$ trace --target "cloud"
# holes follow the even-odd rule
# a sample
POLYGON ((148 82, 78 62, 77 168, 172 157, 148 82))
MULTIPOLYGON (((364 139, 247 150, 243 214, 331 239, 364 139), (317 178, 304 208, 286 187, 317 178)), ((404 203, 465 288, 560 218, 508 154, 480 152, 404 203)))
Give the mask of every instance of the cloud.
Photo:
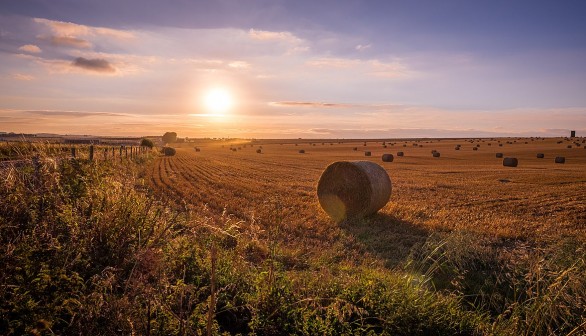
POLYGON ((286 54, 292 54, 294 53, 308 51, 309 47, 304 44, 306 44, 304 40, 289 32, 279 32, 269 31, 250 29, 248 35, 251 39, 263 42, 265 41, 281 43, 286 45, 288 49, 286 54))
POLYGON ((18 48, 18 50, 30 53, 41 53, 42 50, 38 46, 30 44, 26 44, 28 45, 24 45, 18 48))
POLYGON ((126 114, 107 112, 81 111, 73 111, 51 110, 22 110, 18 112, 31 114, 45 116, 54 116, 77 117, 87 117, 96 116, 117 117, 125 117, 130 116, 126 114))
POLYGON ((269 102, 269 106, 284 107, 297 107, 320 108, 344 108, 357 107, 358 105, 342 103, 333 103, 315 102, 293 101, 282 101, 280 102, 269 102))
POLYGON ((363 51, 370 48, 371 46, 371 44, 364 45, 360 44, 356 45, 355 49, 358 51, 363 51))
POLYGON ((249 69, 251 65, 249 63, 242 61, 234 61, 230 63, 227 65, 231 68, 240 69, 249 69))
POLYGON ((104 36, 113 37, 119 39, 130 39, 135 37, 134 33, 127 31, 108 28, 94 27, 68 22, 57 21, 40 18, 36 18, 32 21, 47 27, 57 36, 77 37, 78 36, 104 36))
POLYGON ((379 77, 391 78, 408 77, 414 73, 408 69, 406 65, 397 60, 386 62, 376 59, 365 60, 357 59, 326 57, 309 59, 305 64, 311 67, 315 67, 324 69, 328 68, 347 69, 356 70, 364 74, 379 77))
POLYGON ((107 60, 103 59, 87 59, 83 57, 77 57, 70 65, 81 68, 92 71, 104 73, 113 73, 117 71, 107 60))
POLYGON ((12 75, 12 78, 17 80, 24 81, 30 81, 34 79, 35 79, 35 77, 31 75, 24 74, 18 73, 16 73, 12 75))
POLYGON ((89 41, 82 39, 74 37, 66 36, 52 36, 48 37, 38 37, 42 40, 46 40, 50 42, 54 46, 75 48, 82 49, 89 49, 93 46, 89 41))

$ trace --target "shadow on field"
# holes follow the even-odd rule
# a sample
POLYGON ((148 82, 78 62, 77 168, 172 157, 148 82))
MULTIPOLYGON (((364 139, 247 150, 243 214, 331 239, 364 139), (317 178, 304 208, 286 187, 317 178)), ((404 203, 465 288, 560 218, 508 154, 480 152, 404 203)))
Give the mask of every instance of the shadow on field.
POLYGON ((388 214, 376 214, 367 218, 343 221, 340 225, 340 227, 355 236, 358 241, 365 245, 369 251, 384 259, 386 267, 393 268, 405 262, 413 248, 422 245, 426 240, 430 232, 409 222, 388 214))

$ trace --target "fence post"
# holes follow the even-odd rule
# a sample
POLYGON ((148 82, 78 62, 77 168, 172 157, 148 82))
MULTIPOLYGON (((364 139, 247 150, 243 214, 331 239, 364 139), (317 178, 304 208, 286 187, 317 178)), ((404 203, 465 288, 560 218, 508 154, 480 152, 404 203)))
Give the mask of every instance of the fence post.
POLYGON ((76 158, 76 149, 75 147, 71 147, 71 154, 72 158, 76 158))
POLYGON ((120 156, 119 155, 121 162, 122 160, 122 158, 123 146, 120 146, 120 148, 119 152, 120 156))
POLYGON ((94 157, 94 146, 92 145, 90 145, 89 150, 89 160, 92 161, 93 161, 94 157))

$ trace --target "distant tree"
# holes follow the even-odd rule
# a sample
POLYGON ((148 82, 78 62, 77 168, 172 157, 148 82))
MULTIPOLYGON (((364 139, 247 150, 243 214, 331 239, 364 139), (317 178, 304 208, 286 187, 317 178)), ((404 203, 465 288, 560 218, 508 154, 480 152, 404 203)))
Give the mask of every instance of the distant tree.
POLYGON ((175 132, 167 132, 162 136, 162 140, 164 144, 172 143, 176 142, 177 138, 177 133, 175 132))
POLYGON ((144 137, 141 141, 140 146, 148 147, 152 149, 154 146, 154 144, 152 140, 145 138, 144 137))

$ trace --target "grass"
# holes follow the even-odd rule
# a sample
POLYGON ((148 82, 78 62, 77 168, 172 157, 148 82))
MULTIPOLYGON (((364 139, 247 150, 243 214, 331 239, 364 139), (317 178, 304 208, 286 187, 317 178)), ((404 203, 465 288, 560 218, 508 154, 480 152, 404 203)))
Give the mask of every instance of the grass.
MULTIPOLYGON (((0 334, 192 335, 201 334, 316 335, 363 334, 402 335, 582 335, 586 333, 586 241, 583 229, 583 158, 572 152, 566 166, 538 170, 537 161, 515 172, 492 168, 489 155, 472 164, 465 143, 456 156, 444 155, 454 143, 435 144, 446 162, 465 162, 461 165, 431 163, 428 144, 421 148, 400 147, 408 157, 386 167, 394 182, 393 200, 378 215, 358 221, 333 224, 318 207, 312 187, 329 160, 358 156, 351 143, 312 147, 302 159, 293 144, 263 143, 263 155, 257 155, 252 145, 234 153, 210 141, 197 153, 191 148, 178 148, 176 157, 144 156, 131 160, 92 161, 63 159, 52 161, 51 149, 38 145, 39 163, 0 167, 0 334)), ((485 145, 473 155, 484 155, 485 145)))

